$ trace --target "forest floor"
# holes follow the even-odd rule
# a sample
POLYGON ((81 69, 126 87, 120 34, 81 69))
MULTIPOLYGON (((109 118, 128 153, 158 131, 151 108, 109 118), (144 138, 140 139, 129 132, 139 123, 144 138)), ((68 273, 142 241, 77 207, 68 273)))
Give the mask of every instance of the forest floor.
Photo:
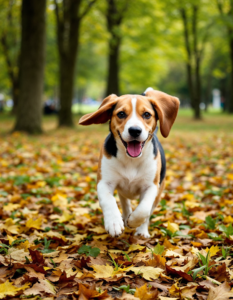
MULTIPOLYGON (((175 299, 222 300, 233 299, 233 127, 233 118, 222 114, 206 115, 203 121, 192 121, 189 114, 181 113, 171 134, 166 140, 159 137, 166 152, 167 164, 166 186, 160 203, 153 213, 149 229, 152 238, 147 239, 133 236, 134 231, 127 229, 119 238, 112 238, 105 231, 103 224, 103 216, 97 199, 96 186, 96 175, 100 146, 107 134, 108 129, 107 125, 84 127, 78 127, 72 130, 55 130, 56 118, 44 118, 45 132, 42 136, 31 137, 20 133, 7 134, 13 123, 12 118, 4 117, 0 121, 0 174, 0 299, 112 299, 141 300, 158 299, 162 300, 175 299)), ((136 198, 132 203, 133 209, 138 205, 136 198)), ((115 194, 118 205, 120 199, 115 194)))

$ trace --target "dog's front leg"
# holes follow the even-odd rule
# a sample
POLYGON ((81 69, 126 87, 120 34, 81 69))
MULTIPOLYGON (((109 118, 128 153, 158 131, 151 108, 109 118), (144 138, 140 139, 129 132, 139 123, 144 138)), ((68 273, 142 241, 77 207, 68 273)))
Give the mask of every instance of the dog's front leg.
POLYGON ((140 198, 140 202, 138 206, 129 217, 127 223, 128 226, 132 228, 136 228, 142 225, 146 220, 146 219, 150 217, 151 212, 153 205, 158 193, 158 187, 154 184, 150 186, 149 186, 142 194, 140 198))
POLYGON ((124 228, 124 226, 121 214, 116 203, 116 199, 114 198, 113 194, 115 187, 109 183, 106 182, 102 180, 98 183, 97 188, 98 196, 100 205, 103 211, 104 218, 105 230, 112 236, 118 236, 123 232, 124 228))

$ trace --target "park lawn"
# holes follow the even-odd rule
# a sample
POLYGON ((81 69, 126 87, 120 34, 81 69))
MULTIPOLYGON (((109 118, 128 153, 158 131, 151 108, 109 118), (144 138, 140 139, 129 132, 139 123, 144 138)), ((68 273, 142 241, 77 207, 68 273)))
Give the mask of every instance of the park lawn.
MULTIPOLYGON (((216 299, 216 293, 223 295, 226 300, 233 296, 230 285, 233 279, 233 226, 233 146, 232 117, 214 113, 205 116, 204 121, 193 121, 189 112, 183 111, 179 116, 170 136, 166 139, 161 138, 167 159, 166 187, 160 205, 154 210, 149 229, 152 238, 148 239, 133 236, 133 231, 128 229, 118 238, 112 238, 105 231, 103 224, 103 215, 98 203, 96 189, 96 173, 98 165, 99 150, 108 130, 108 125, 103 125, 56 130, 56 117, 43 117, 45 132, 42 136, 29 136, 19 133, 7 134, 13 125, 13 118, 5 116, 1 119, 0 178, 0 272, 1 276, 0 299, 8 299, 31 298, 37 296, 54 298, 79 299, 81 292, 83 299, 144 299, 161 299, 165 297, 179 299, 216 299)), ((131 202, 134 209, 138 202, 136 198, 131 202)), ((115 194, 118 205, 120 199, 115 194)), ((75 117, 76 124, 79 117, 75 117)))

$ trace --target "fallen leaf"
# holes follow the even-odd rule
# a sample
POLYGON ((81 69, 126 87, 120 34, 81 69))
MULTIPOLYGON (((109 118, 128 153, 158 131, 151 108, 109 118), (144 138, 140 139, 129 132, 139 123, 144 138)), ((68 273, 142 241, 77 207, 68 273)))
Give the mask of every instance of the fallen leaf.
POLYGON ((8 279, 7 281, 1 284, 0 285, 0 299, 6 299, 7 296, 14 296, 19 292, 24 290, 28 288, 30 284, 28 283, 24 284, 23 286, 19 287, 14 286, 8 279))
POLYGON ((140 299, 141 300, 145 300, 156 299, 157 295, 158 295, 158 291, 157 290, 151 291, 148 290, 147 285, 147 284, 144 285, 139 288, 136 288, 136 292, 135 292, 134 296, 140 299))
POLYGON ((136 274, 141 274, 143 278, 150 281, 158 278, 163 271, 164 270, 160 268, 156 268, 148 266, 143 266, 141 267, 129 267, 128 270, 130 270, 134 272, 136 274))

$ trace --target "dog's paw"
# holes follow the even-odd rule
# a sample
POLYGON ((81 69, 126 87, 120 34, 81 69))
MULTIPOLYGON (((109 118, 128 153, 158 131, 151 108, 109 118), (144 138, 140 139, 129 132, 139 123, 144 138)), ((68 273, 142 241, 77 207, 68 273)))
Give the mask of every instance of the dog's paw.
POLYGON ((146 226, 141 226, 137 228, 135 234, 133 235, 137 236, 141 236, 145 238, 150 238, 150 235, 146 226))
POLYGON ((129 215, 127 222, 127 227, 132 228, 136 228, 140 226, 144 223, 146 218, 142 215, 136 215, 133 211, 133 213, 129 215))
POLYGON ((113 237, 120 236, 124 230, 124 224, 121 216, 113 216, 110 218, 108 218, 104 220, 105 226, 105 230, 113 237))
POLYGON ((124 224, 125 227, 129 227, 127 223, 128 221, 128 219, 131 213, 127 214, 129 215, 125 215, 123 214, 122 216, 124 224))

